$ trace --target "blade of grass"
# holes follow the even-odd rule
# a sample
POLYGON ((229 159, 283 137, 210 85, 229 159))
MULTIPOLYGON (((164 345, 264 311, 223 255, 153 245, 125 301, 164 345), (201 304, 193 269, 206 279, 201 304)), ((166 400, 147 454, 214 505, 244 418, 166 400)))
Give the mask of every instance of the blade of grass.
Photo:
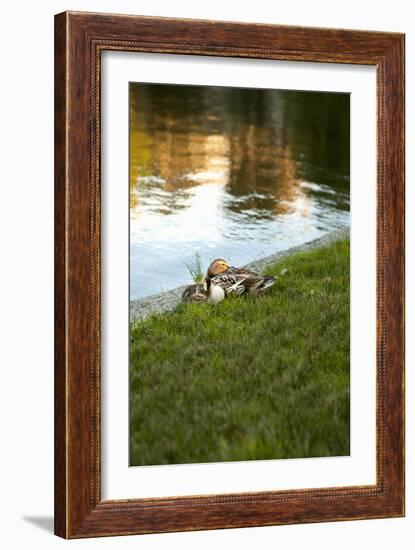
POLYGON ((200 254, 196 252, 190 262, 184 262, 184 264, 188 270, 191 277, 196 284, 201 283, 204 275, 200 254))

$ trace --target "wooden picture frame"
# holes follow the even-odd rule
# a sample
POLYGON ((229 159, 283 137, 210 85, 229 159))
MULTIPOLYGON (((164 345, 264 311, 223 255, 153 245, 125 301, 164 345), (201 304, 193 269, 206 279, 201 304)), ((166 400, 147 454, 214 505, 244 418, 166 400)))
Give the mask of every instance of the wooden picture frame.
POLYGON ((404 509, 404 34, 144 17, 119 15, 66 12, 55 16, 55 534, 69 538, 241 527, 403 516, 404 509), (100 61, 103 50, 112 50, 372 65, 376 67, 377 75, 377 390, 376 446, 377 480, 373 486, 323 488, 239 494, 101 501, 100 412, 101 408, 100 363, 100 61))

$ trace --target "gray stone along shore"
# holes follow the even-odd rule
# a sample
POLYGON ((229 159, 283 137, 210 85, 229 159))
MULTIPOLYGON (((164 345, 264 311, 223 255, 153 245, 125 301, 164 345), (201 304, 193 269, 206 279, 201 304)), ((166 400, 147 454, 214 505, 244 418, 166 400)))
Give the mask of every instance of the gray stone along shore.
MULTIPOLYGON (((177 288, 130 302, 130 320, 143 319, 153 313, 161 313, 172 310, 180 303, 182 294, 185 288, 193 283, 189 282, 188 284, 181 286, 177 288)), ((248 268, 260 273, 269 265, 298 252, 303 252, 328 245, 342 238, 348 237, 351 229, 347 226, 328 233, 319 238, 271 255, 265 257, 247 264, 244 267, 248 268)))

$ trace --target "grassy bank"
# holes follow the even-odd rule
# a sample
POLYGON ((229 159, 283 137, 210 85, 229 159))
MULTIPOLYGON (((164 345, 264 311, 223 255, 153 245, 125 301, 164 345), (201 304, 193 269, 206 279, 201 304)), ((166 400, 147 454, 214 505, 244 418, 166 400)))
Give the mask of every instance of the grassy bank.
POLYGON ((216 307, 206 304, 180 305, 176 311, 157 316, 132 324, 130 337, 131 465, 138 465, 343 455, 349 454, 349 241, 343 240, 328 247, 294 255, 268 268, 266 273, 280 276, 266 296, 259 299, 230 298, 216 307))

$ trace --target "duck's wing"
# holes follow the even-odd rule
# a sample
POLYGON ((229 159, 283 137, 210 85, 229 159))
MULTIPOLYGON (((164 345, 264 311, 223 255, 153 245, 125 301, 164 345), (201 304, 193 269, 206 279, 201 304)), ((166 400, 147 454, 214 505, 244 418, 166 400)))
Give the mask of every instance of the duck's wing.
POLYGON ((247 293, 254 295, 262 294, 264 292, 274 284, 277 280, 272 276, 263 276, 253 273, 247 273, 243 282, 247 293))
POLYGON ((228 270, 230 272, 236 274, 248 274, 257 275, 257 274, 247 268, 241 267, 230 266, 228 270))
POLYGON ((226 295, 239 295, 243 294, 246 290, 242 283, 244 277, 236 273, 232 273, 228 271, 217 275, 210 280, 212 285, 220 286, 224 290, 226 295))
POLYGON ((225 291, 226 295, 241 295, 246 293, 255 294, 259 294, 267 289, 275 283, 275 278, 271 276, 262 276, 247 270, 230 271, 230 270, 216 276, 212 279, 212 283, 221 286, 225 291))

